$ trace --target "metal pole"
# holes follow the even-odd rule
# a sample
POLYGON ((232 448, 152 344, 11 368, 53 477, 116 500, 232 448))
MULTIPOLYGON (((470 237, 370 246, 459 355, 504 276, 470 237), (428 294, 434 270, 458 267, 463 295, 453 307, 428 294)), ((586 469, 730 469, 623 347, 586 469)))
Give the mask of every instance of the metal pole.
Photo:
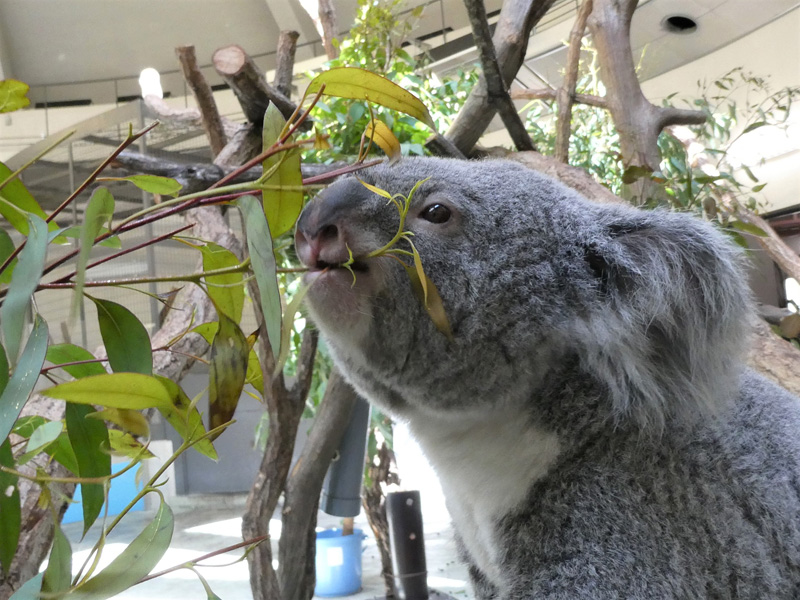
POLYGON ((422 517, 419 491, 387 493, 386 506, 395 593, 396 598, 400 600, 428 600, 427 574, 422 517))
MULTIPOLYGON (((159 324, 159 307, 158 302, 154 297, 157 293, 157 286, 154 282, 148 283, 148 290, 151 294, 150 299, 150 311, 151 315, 152 331, 156 330, 159 324)), ((149 245, 146 249, 147 275, 153 277, 157 276, 156 269, 155 251, 153 245, 149 245)), ((144 209, 153 205, 152 196, 149 192, 142 191, 141 196, 144 209)), ((152 222, 145 225, 145 235, 148 240, 155 238, 152 222)), ((140 128, 144 128, 145 124, 143 106, 143 102, 139 101, 139 124, 140 128)), ((139 141, 139 146, 140 152, 143 156, 147 154, 147 148, 145 136, 142 136, 139 141)))

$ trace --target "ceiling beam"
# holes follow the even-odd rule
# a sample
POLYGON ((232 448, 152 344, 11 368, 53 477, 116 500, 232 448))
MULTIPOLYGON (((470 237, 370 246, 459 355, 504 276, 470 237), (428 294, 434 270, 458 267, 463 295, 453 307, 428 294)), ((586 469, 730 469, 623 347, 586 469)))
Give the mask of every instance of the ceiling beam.
MULTIPOLYGON (((267 7, 273 20, 281 30, 293 30, 301 33, 301 38, 304 42, 319 41, 320 37, 316 30, 311 18, 306 12, 301 4, 300 0, 264 0, 267 7)), ((318 0, 304 0, 316 3, 318 0)))
POLYGON ((2 11, 0 11, 0 80, 14 77, 11 62, 11 56, 9 50, 9 45, 7 39, 7 35, 4 29, 4 24, 6 21, 2 15, 2 11))

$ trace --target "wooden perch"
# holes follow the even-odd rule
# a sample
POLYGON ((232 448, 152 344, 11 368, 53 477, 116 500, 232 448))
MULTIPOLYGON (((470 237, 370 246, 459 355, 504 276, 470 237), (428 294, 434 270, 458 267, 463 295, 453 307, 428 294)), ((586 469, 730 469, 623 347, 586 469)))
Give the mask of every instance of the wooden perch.
POLYGON ((333 39, 335 38, 337 31, 335 6, 332 0, 318 0, 318 9, 317 18, 313 20, 321 36, 323 45, 325 49, 328 59, 336 59, 339 55, 339 50, 333 43, 333 39))
POLYGON ((573 103, 575 97, 583 36, 585 32, 587 19, 592 10, 592 0, 584 0, 579 10, 574 24, 570 34, 565 75, 562 84, 557 93, 557 100, 558 108, 556 130, 555 150, 554 154, 556 159, 568 164, 571 117, 573 103))
POLYGON ((220 152, 227 142, 220 116, 211 90, 197 64, 194 46, 182 46, 175 49, 180 63, 184 77, 196 100, 202 117, 202 122, 207 134, 212 152, 215 157, 220 152))
POLYGON ((295 55, 296 51, 297 40, 299 37, 299 33, 291 30, 282 30, 279 35, 275 75, 273 83, 276 90, 287 98, 291 98, 295 55))
MULTIPOLYGON (((522 64, 531 32, 534 26, 552 6, 555 0, 504 0, 493 37, 494 50, 501 73, 503 81, 512 81, 522 64)), ((486 79, 482 76, 474 87, 469 96, 446 135, 446 136, 463 154, 468 155, 490 123, 495 112, 490 105, 486 79)))
POLYGON ((296 105, 288 98, 267 83, 264 75, 245 51, 239 45, 231 45, 216 50, 211 59, 217 72, 231 88, 242 106, 243 111, 248 121, 260 127, 267 107, 270 102, 274 103, 284 117, 288 119, 296 109, 296 105))
POLYGON ((504 79, 499 67, 484 6, 482 0, 464 0, 470 20, 476 45, 479 51, 483 74, 486 83, 489 105, 500 113, 503 122, 517 149, 521 151, 535 149, 532 141, 508 93, 508 85, 504 79))

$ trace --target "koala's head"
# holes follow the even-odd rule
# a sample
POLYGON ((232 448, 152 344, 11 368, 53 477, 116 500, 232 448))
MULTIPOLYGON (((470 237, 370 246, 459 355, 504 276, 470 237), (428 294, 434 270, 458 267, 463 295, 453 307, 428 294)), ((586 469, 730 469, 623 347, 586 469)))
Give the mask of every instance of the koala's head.
POLYGON ((502 161, 472 162, 437 159, 407 159, 394 165, 380 165, 358 175, 366 182, 390 192, 407 195, 417 182, 427 178, 414 195, 404 228, 411 231, 425 271, 437 288, 453 333, 451 339, 440 332, 426 312, 402 265, 391 256, 365 257, 385 244, 398 232, 399 216, 396 207, 351 176, 337 181, 311 202, 299 220, 296 238, 298 255, 311 269, 307 305, 342 371, 361 392, 393 411, 482 411, 531 405, 539 388, 569 359, 601 384, 615 417, 659 425, 675 414, 715 402, 722 389, 736 384, 734 370, 742 353, 748 306, 748 290, 735 265, 740 256, 714 228, 689 216, 591 203, 554 180, 516 164, 502 161), (352 273, 341 267, 353 255, 352 273))

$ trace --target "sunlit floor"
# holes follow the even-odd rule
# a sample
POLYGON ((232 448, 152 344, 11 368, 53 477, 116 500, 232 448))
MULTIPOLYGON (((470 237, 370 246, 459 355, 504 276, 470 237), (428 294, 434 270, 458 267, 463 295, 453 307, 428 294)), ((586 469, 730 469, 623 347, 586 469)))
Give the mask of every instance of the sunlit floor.
MULTIPOLYGON (((241 518, 245 499, 243 495, 205 495, 179 498, 171 503, 175 517, 175 531, 170 548, 154 570, 160 571, 241 541, 241 518)), ((473 597, 467 581, 466 570, 458 560, 449 517, 444 509, 440 491, 427 466, 419 463, 420 457, 411 452, 403 456, 401 462, 401 476, 408 473, 404 481, 406 489, 421 489, 429 587, 459 599, 473 597)), ((223 600, 247 600, 251 598, 247 562, 239 559, 243 552, 239 550, 209 560, 197 569, 217 596, 223 600)), ((187 568, 178 570, 134 587, 116 597, 130 600, 188 600, 208 597, 197 575, 187 568)), ((363 514, 356 518, 356 527, 370 534, 364 542, 362 588, 361 592, 347 597, 356 600, 383 598, 384 592, 379 553, 363 514)), ((144 511, 129 514, 107 541, 100 568, 118 555, 152 518, 153 512, 144 511)), ((97 525, 91 530, 84 541, 80 541, 82 522, 64 525, 64 530, 74 549, 73 566, 77 572, 97 538, 97 525)), ((340 523, 340 519, 320 513, 319 524, 320 528, 335 527, 340 523)), ((274 545, 280 533, 280 521, 272 520, 271 532, 274 545)))

